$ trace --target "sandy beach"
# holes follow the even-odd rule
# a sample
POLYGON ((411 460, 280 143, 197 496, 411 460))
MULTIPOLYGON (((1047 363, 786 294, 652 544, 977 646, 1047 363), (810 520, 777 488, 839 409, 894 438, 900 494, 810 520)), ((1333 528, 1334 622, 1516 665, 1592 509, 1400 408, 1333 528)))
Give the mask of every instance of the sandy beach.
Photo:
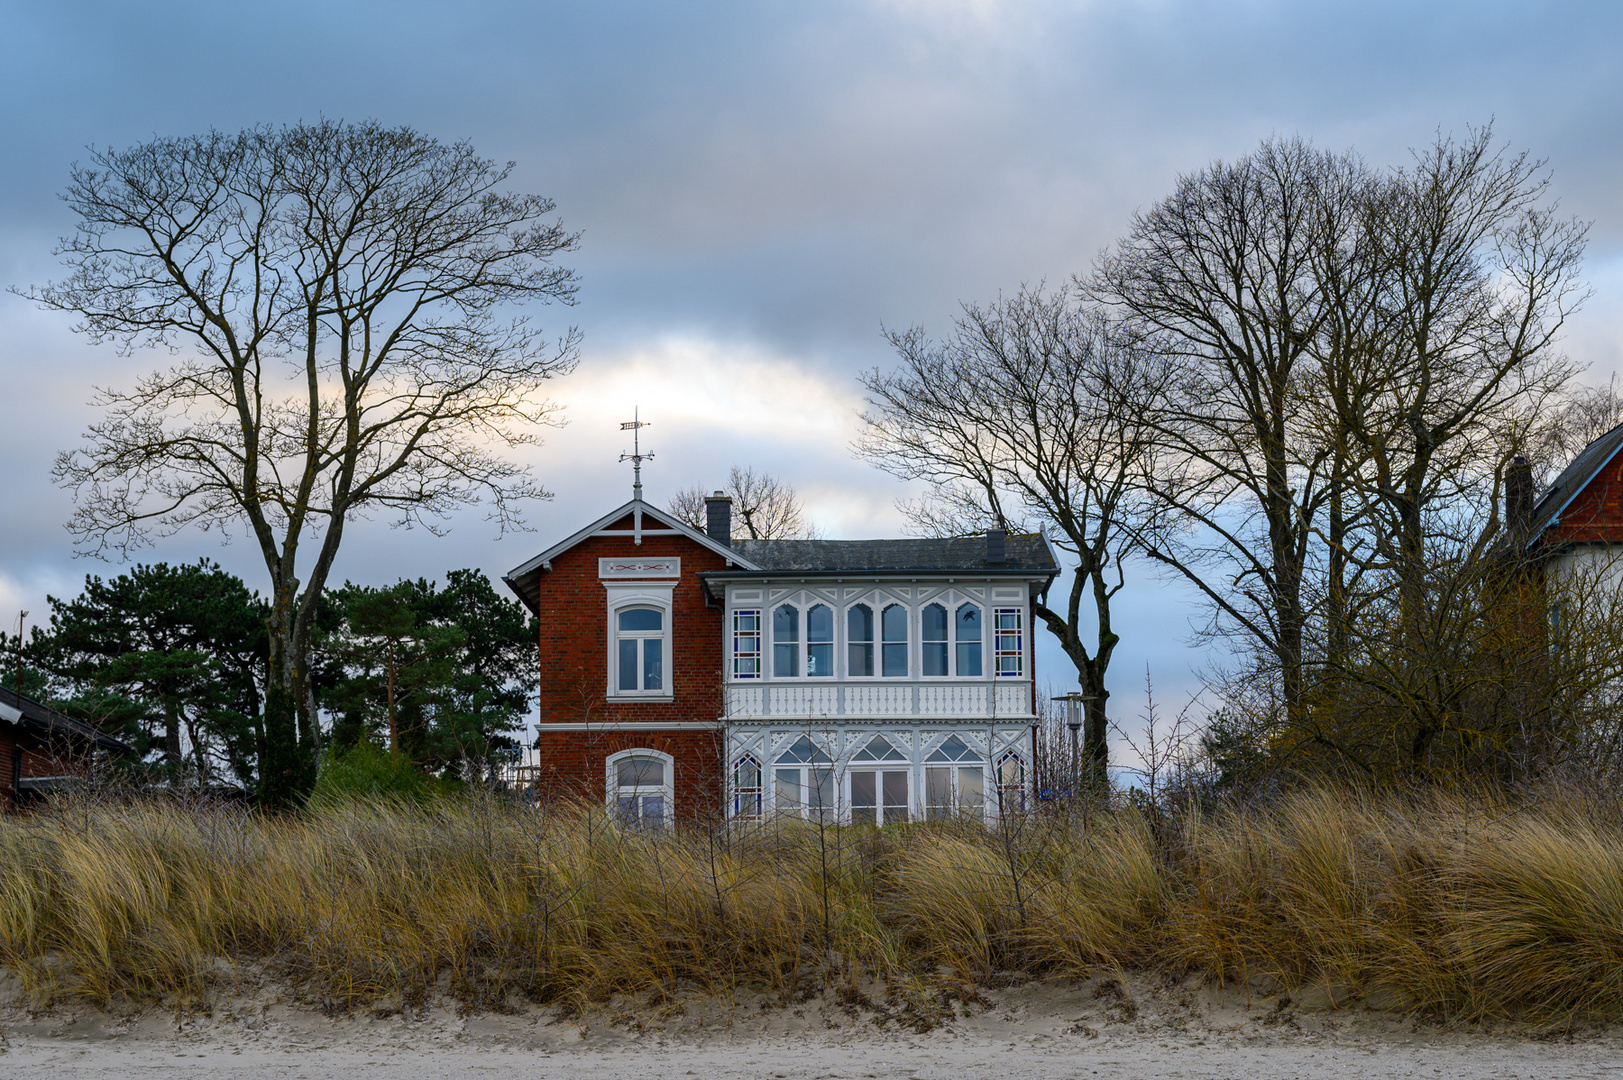
POLYGON ((1080 984, 1035 983, 985 994, 984 1000, 954 1007, 953 1018, 931 1028, 878 1006, 820 998, 789 1006, 745 997, 726 1002, 695 996, 657 1005, 619 1001, 576 1017, 545 1008, 461 1016, 448 1007, 405 1013, 385 1008, 329 1018, 314 1004, 261 993, 217 1005, 210 1015, 178 1016, 162 1009, 117 1016, 90 1010, 4 1011, 0 1075, 338 1078, 355 1074, 428 1080, 444 1077, 809 1078, 1063 1077, 1286 1078, 1349 1080, 1353 1077, 1595 1077, 1623 1074, 1623 1029, 1590 1027, 1560 1032, 1509 1024, 1442 1026, 1357 1005, 1335 1008, 1200 986, 1103 979, 1080 984))

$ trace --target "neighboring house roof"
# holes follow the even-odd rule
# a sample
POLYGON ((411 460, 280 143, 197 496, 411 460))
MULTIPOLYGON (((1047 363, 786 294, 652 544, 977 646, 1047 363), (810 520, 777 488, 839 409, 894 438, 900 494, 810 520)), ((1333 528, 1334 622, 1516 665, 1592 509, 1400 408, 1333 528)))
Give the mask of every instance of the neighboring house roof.
POLYGON ((1619 425, 1590 443, 1561 473, 1535 504, 1528 534, 1528 546, 1542 541, 1546 530, 1561 523, 1561 516, 1574 500, 1617 455, 1623 448, 1623 425, 1619 425))
MULTIPOLYGON (((757 568, 741 553, 717 542, 701 531, 644 501, 634 498, 510 571, 503 579, 527 607, 536 613, 539 580, 554 558, 626 517, 640 515, 642 519, 651 519, 662 533, 675 532, 720 555, 731 563, 753 569, 757 568)), ((618 530, 629 537, 635 530, 618 530)), ((646 531, 651 527, 644 525, 641 530, 646 531)))
POLYGON ((64 737, 81 742, 91 742, 96 748, 123 753, 133 752, 133 747, 116 738, 99 731, 90 725, 71 718, 14 691, 0 688, 0 718, 13 723, 18 723, 47 737, 64 737))
MULTIPOLYGON (((1030 577, 1051 576, 1059 569, 1046 537, 1035 534, 1007 536, 1002 560, 994 563, 988 560, 988 544, 984 533, 966 537, 919 539, 839 540, 737 540, 733 548, 760 569, 749 576, 778 573, 948 572, 1014 574, 1030 577)), ((726 576, 743 576, 736 572, 724 572, 726 576)))

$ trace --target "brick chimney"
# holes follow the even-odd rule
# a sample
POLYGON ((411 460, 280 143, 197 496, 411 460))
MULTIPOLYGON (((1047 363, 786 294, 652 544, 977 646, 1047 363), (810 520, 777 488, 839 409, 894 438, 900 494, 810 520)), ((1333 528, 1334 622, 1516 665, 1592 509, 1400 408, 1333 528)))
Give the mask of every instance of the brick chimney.
POLYGON ((1535 502, 1533 478, 1530 465, 1523 455, 1518 454, 1513 459, 1506 474, 1504 497, 1504 517, 1507 530, 1514 535, 1526 540, 1531 529, 1535 502))
POLYGON ((705 499, 706 526, 705 531, 711 539, 724 546, 731 547, 731 537, 730 533, 732 500, 719 490, 705 499))
POLYGON ((997 528, 988 528, 985 533, 986 543, 986 562, 990 565, 1003 565, 1006 561, 1006 535, 1005 530, 997 528))

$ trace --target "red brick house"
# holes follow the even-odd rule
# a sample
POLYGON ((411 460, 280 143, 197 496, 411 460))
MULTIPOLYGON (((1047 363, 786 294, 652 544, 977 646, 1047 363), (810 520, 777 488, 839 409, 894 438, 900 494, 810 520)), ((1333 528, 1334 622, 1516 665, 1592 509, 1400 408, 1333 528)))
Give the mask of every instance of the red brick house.
POLYGON ((0 688, 0 808, 12 809, 52 790, 58 790, 89 774, 97 751, 119 754, 134 752, 128 745, 11 690, 0 688))
POLYGON ((1532 497, 1531 479, 1523 469, 1513 468, 1506 489, 1506 523, 1523 537, 1530 552, 1553 562, 1558 569, 1615 557, 1623 540, 1623 425, 1617 426, 1587 445, 1535 502, 1532 497))
POLYGON ((622 819, 641 824, 829 813, 843 820, 881 824, 968 813, 985 818, 1028 798, 1035 716, 1031 598, 1046 589, 1059 570, 1055 552, 1043 536, 855 541, 731 539, 729 500, 707 499, 707 527, 701 532, 642 500, 639 495, 511 571, 504 580, 540 619, 539 789, 543 798, 570 795, 603 802, 622 819))

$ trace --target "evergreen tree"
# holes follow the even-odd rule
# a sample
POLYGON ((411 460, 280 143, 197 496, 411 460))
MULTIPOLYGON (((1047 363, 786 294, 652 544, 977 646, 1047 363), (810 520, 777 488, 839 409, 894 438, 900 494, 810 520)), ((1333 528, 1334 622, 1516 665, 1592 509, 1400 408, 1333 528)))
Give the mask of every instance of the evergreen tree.
POLYGON ((83 593, 70 601, 50 596, 50 627, 36 627, 26 651, 39 673, 34 686, 59 708, 133 743, 143 759, 173 779, 186 772, 205 783, 229 777, 250 788, 256 783, 263 746, 262 695, 266 649, 265 606, 240 580, 207 559, 181 566, 139 565, 111 580, 88 576, 83 593))

